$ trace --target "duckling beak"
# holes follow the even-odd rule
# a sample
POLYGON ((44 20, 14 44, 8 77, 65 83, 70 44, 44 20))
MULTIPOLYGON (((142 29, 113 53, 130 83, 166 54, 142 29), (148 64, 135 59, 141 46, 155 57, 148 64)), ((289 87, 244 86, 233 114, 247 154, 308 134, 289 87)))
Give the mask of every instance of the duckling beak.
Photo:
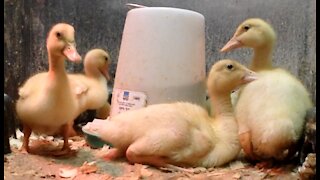
POLYGON ((102 71, 102 73, 105 77, 107 80, 108 81, 112 80, 111 79, 110 74, 108 72, 108 68, 104 68, 102 71))
POLYGON ((63 53, 70 61, 75 62, 81 62, 81 57, 77 51, 74 45, 72 44, 68 44, 63 51, 63 53))
POLYGON ((244 83, 248 83, 258 79, 258 74, 252 71, 248 71, 250 72, 248 73, 243 77, 243 81, 244 83))
POLYGON ((227 52, 236 48, 238 48, 244 45, 238 40, 236 36, 233 37, 226 43, 224 47, 220 49, 220 52, 227 52))

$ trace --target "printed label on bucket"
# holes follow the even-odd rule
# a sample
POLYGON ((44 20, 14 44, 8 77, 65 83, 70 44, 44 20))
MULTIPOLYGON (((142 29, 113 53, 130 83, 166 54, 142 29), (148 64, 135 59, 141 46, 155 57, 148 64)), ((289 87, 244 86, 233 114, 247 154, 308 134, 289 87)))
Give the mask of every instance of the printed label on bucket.
POLYGON ((133 91, 129 90, 115 89, 113 89, 113 95, 111 109, 111 116, 118 114, 125 111, 136 109, 138 109, 146 106, 146 102, 147 98, 146 94, 142 92, 133 91))

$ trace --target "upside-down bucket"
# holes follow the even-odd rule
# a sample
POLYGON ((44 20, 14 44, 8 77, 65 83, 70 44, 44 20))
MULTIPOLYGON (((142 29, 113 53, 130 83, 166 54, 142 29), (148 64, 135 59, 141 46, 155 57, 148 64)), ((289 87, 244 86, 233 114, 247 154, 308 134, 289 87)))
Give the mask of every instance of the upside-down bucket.
POLYGON ((204 106, 205 102, 205 17, 199 13, 192 11, 183 9, 162 7, 145 7, 130 10, 127 14, 120 49, 116 73, 111 106, 111 116, 132 109, 137 109, 151 104, 166 103, 180 101, 185 101, 195 103, 204 106))

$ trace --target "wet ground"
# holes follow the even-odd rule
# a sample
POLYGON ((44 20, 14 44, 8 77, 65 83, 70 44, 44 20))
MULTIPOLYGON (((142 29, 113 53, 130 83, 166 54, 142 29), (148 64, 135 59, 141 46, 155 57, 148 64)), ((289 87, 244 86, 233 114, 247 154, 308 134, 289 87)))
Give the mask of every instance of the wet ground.
POLYGON ((10 139, 12 153, 5 155, 4 170, 4 179, 8 180, 47 179, 63 179, 84 180, 88 179, 105 180, 113 179, 117 180, 126 179, 132 180, 145 179, 168 179, 173 180, 194 179, 198 180, 207 179, 212 179, 216 180, 223 179, 247 180, 274 179, 289 179, 291 180, 298 179, 297 166, 288 164, 282 167, 280 172, 272 169, 258 169, 241 158, 223 167, 206 169, 201 167, 197 168, 190 168, 191 172, 172 172, 165 169, 158 169, 146 165, 136 164, 129 164, 126 159, 122 159, 115 161, 106 161, 101 156, 104 152, 108 151, 108 147, 97 149, 90 148, 82 137, 76 137, 69 141, 74 152, 62 157, 56 157, 49 155, 52 150, 61 147, 62 140, 57 141, 49 138, 42 138, 42 140, 31 140, 31 150, 32 154, 23 154, 18 149, 21 145, 21 139, 10 139))

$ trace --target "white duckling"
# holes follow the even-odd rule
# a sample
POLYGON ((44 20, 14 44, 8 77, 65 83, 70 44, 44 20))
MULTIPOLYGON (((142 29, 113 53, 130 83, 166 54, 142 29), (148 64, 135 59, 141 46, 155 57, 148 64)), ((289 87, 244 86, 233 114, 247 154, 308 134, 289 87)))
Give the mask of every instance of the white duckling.
POLYGON ((108 91, 107 82, 110 78, 108 71, 109 64, 110 62, 110 58, 109 54, 105 51, 101 49, 92 49, 85 55, 84 62, 84 66, 85 74, 69 74, 68 77, 70 81, 72 89, 76 95, 79 104, 80 112, 83 112, 89 109, 92 110, 102 108, 104 108, 104 106, 108 106, 108 91))
POLYGON ((112 117, 108 120, 101 121, 95 120, 91 123, 88 123, 83 129, 90 133, 97 135, 103 140, 112 144, 114 148, 109 151, 105 158, 112 159, 125 155, 131 163, 136 163, 149 164, 158 167, 162 167, 177 168, 181 170, 178 166, 194 166, 210 167, 219 166, 227 163, 236 158, 240 150, 240 145, 238 139, 238 129, 236 121, 233 114, 233 109, 230 100, 230 94, 233 89, 240 85, 253 81, 256 77, 253 72, 236 62, 231 60, 222 60, 214 64, 210 72, 207 84, 212 103, 214 106, 213 116, 211 118, 207 111, 198 105, 186 102, 180 102, 164 104, 157 104, 136 110, 127 111, 112 117))
POLYGON ((294 155, 296 151, 297 142, 300 138, 302 134, 305 121, 305 117, 308 109, 312 108, 312 103, 308 92, 301 82, 286 70, 278 68, 272 67, 272 52, 276 38, 276 34, 270 24, 267 23, 261 19, 253 18, 245 21, 239 25, 234 35, 221 50, 222 53, 236 48, 245 47, 253 48, 254 52, 253 58, 251 62, 250 69, 259 73, 259 80, 246 85, 241 90, 235 106, 235 113, 239 128, 240 142, 245 153, 254 160, 281 160, 288 159, 294 155))
POLYGON ((64 143, 62 150, 69 150, 68 141, 68 127, 67 123, 76 118, 77 114, 77 105, 75 100, 72 96, 72 93, 67 76, 64 63, 65 59, 76 62, 81 61, 81 57, 78 53, 75 47, 75 33, 74 29, 70 24, 60 23, 53 26, 48 35, 47 40, 47 46, 49 66, 49 71, 47 72, 39 73, 29 78, 19 90, 19 98, 16 104, 16 110, 18 117, 22 123, 23 127, 24 136, 22 148, 23 152, 29 152, 29 139, 31 132, 52 135, 63 135, 64 143))

